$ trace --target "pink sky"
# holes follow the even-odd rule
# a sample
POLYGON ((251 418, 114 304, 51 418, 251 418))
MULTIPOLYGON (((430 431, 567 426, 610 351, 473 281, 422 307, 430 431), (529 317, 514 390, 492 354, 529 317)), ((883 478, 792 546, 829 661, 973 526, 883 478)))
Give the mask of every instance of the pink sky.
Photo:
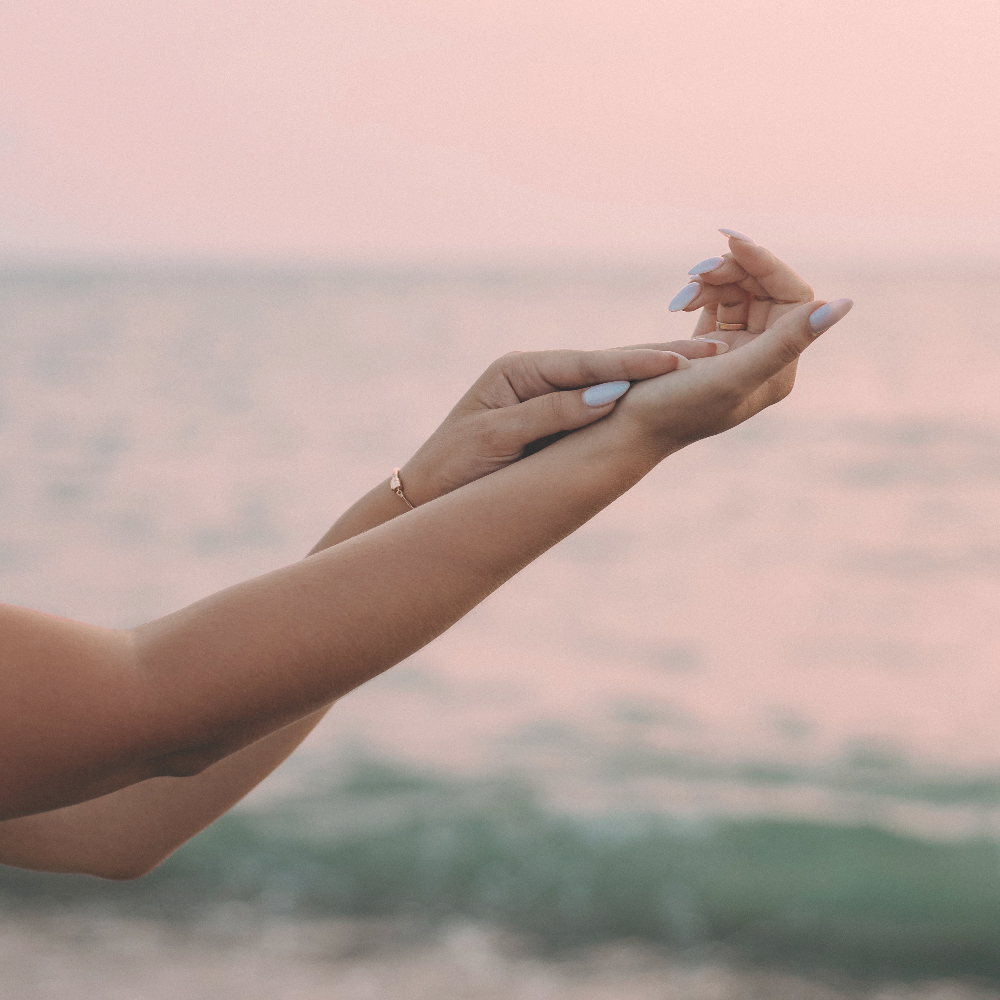
POLYGON ((429 0, 6 0, 0 20, 0 256, 120 254, 356 259, 643 258, 697 252, 718 224, 738 227, 776 245, 801 244, 840 253, 987 253, 1000 249, 997 9, 989 0, 714 0, 709 4, 667 0, 498 0, 488 3, 429 0))

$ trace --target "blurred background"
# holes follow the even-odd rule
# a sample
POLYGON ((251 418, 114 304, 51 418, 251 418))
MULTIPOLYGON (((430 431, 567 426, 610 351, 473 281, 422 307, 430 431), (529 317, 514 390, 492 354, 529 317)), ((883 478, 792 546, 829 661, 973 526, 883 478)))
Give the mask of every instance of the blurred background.
POLYGON ((301 751, 237 808, 146 879, 126 885, 0 869, 0 997, 493 998, 1000 997, 1000 634, 1000 345, 995 337, 1000 255, 995 11, 986 2, 564 2, 165 2, 7 0, 0 65, 0 600, 111 627, 130 627, 302 556, 349 504, 411 455, 490 360, 512 349, 589 348, 688 336, 695 319, 666 311, 692 263, 726 250, 716 226, 742 229, 793 263, 823 297, 853 296, 856 310, 808 352, 792 397, 733 432, 683 451, 417 655, 340 702, 301 751))

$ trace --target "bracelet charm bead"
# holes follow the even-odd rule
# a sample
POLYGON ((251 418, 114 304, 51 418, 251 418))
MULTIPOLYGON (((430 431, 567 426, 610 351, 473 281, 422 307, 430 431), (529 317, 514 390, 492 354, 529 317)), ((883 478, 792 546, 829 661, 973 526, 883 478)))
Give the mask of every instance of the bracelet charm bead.
POLYGON ((389 482, 390 489, 407 504, 410 509, 415 509, 413 504, 408 500, 403 491, 402 483, 399 474, 399 468, 395 468, 389 482))

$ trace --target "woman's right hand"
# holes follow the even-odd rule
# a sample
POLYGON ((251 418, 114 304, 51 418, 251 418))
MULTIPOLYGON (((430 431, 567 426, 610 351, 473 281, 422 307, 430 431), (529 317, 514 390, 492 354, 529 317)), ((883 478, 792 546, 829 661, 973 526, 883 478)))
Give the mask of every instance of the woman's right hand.
POLYGON ((634 385, 619 404, 611 421, 620 426, 626 421, 647 438, 662 457, 694 441, 727 430, 788 395, 793 386, 798 355, 823 332, 844 317, 854 304, 847 298, 826 303, 814 300, 811 287, 775 255, 748 240, 730 237, 731 253, 702 263, 720 262, 714 269, 696 275, 689 292, 684 290, 674 300, 676 310, 704 310, 692 336, 724 339, 732 348, 721 356, 694 360, 687 369, 634 385), (745 332, 716 332, 716 322, 747 325, 745 332))

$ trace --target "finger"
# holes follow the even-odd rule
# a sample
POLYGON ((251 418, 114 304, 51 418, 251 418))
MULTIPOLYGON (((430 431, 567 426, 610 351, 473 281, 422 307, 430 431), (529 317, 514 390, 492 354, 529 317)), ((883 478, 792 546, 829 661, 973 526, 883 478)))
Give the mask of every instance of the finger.
POLYGON ((728 344, 720 339, 705 338, 697 340, 693 339, 656 344, 632 345, 616 349, 623 351, 645 349, 651 349, 659 351, 667 351, 680 354, 689 359, 708 357, 723 353, 728 349, 728 344))
POLYGON ((823 332, 848 314, 853 304, 850 299, 839 299, 829 303, 809 302, 785 314, 770 328, 740 350, 731 353, 720 365, 726 365, 745 391, 751 391, 777 375, 796 361, 801 353, 823 332))
MULTIPOLYGON (((716 354, 723 353, 733 346, 731 340, 717 331, 717 303, 710 303, 704 307, 692 336, 692 341, 699 339, 717 345, 716 354)), ((688 357, 694 356, 676 345, 683 342, 675 342, 665 349, 678 351, 688 357)), ((641 345, 646 347, 660 345, 641 345)))
MULTIPOLYGON (((557 391, 539 395, 516 405, 492 412, 489 417, 497 421, 497 443, 513 452, 534 441, 579 428, 597 420, 611 412, 617 402, 630 388, 629 380, 614 380, 580 390, 557 391)), ((672 364, 671 370, 689 367, 687 359, 677 354, 669 354, 672 364)))
POLYGON ((766 330, 769 319, 775 320, 781 316, 779 310, 790 311, 794 306, 777 305, 771 299, 763 300, 755 299, 749 304, 747 320, 748 331, 754 334, 759 334, 766 330))
POLYGON ((508 354, 497 362, 520 402, 560 390, 575 389, 619 380, 634 381, 656 377, 674 370, 677 365, 676 354, 667 349, 644 348, 631 350, 578 351, 568 350, 508 354))
POLYGON ((749 311, 754 300, 749 296, 734 304, 720 303, 717 308, 716 317, 718 324, 729 324, 747 327, 749 311))
POLYGON ((719 257, 711 258, 694 266, 689 272, 693 280, 703 283, 716 285, 723 284, 737 284, 746 291, 762 298, 772 298, 768 291, 736 261, 731 253, 719 257), (703 269, 716 261, 720 261, 718 265, 708 270, 703 269))
POLYGON ((738 238, 730 237, 729 244, 734 261, 759 283, 768 296, 779 302, 808 302, 813 298, 813 292, 810 286, 786 264, 765 248, 738 238))
POLYGON ((691 312, 711 304, 733 306, 739 305, 749 300, 751 294, 737 284, 707 285, 700 282, 691 282, 679 291, 667 308, 672 312, 691 312))
POLYGON ((703 308, 691 338, 703 338, 701 337, 713 338, 729 343, 720 332, 717 331, 717 304, 711 303, 703 308))

